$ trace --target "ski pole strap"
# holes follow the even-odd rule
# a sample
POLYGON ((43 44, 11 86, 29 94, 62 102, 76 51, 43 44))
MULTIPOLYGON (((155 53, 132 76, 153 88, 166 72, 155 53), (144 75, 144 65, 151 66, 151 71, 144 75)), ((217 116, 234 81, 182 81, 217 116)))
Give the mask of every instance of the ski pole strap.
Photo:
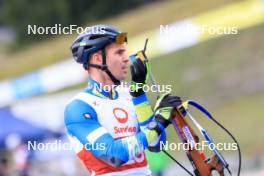
POLYGON ((210 119, 214 118, 213 117, 209 111, 204 107, 200 104, 196 102, 193 100, 188 100, 184 102, 183 101, 182 106, 187 110, 189 106, 190 105, 201 111, 203 113, 210 119))

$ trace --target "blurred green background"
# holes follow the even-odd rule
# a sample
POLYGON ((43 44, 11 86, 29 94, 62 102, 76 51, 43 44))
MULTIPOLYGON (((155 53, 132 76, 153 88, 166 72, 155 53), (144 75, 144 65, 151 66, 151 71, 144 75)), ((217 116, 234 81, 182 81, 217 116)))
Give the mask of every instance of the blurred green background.
MULTIPOLYGON (((159 56, 151 59, 152 70, 159 84, 171 84, 173 88, 173 93, 187 99, 194 99, 206 106, 220 122, 236 136, 241 146, 243 158, 253 163, 263 156, 264 134, 262 129, 264 112, 264 60, 264 23, 239 31, 238 35, 228 35, 212 39, 170 54, 159 56)), ((28 0, 1 0, 0 5, 0 27, 7 27, 11 32, 11 41, 0 43, 0 79, 4 80, 14 78, 57 62, 72 57, 69 48, 76 35, 45 35, 27 36, 25 24, 33 24, 51 26, 57 22, 64 25, 75 24, 86 26, 90 26, 94 24, 105 23, 115 25, 128 33, 129 37, 133 37, 158 27, 162 24, 174 22, 235 2, 242 2, 238 0, 206 1, 193 0, 162 0, 102 1, 80 0, 44 1, 38 0, 33 2, 28 0)), ((226 134, 208 121, 198 116, 202 124, 218 142, 231 140, 226 134)), ((85 87, 85 81, 84 83, 58 91, 51 94, 85 87)), ((168 135, 170 141, 178 140, 174 131, 170 128, 168 135)), ((151 101, 155 102, 155 95, 150 93, 151 101)), ((235 152, 229 152, 233 156, 236 161, 235 152)), ((251 170, 256 170, 253 165, 251 170)), ((174 156, 178 154, 171 152, 174 156)), ((142 46, 144 39, 142 37, 142 46)))

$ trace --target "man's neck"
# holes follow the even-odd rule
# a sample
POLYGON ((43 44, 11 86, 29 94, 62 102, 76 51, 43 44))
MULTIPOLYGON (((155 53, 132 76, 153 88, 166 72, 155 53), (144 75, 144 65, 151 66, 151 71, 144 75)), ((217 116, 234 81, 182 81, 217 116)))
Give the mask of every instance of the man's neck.
POLYGON ((113 99, 115 96, 115 92, 112 90, 114 90, 113 88, 114 84, 111 80, 105 79, 101 77, 92 76, 91 74, 90 78, 98 83, 99 83, 100 89, 101 87, 102 92, 99 93, 102 93, 106 96, 110 98, 111 99, 113 99), (106 95, 103 93, 103 92, 107 93, 106 94, 106 95))
MULTIPOLYGON (((109 79, 111 78, 105 78, 109 76, 100 75, 98 74, 96 75, 91 75, 90 77, 97 82, 104 88, 104 87, 111 88, 113 85, 114 87, 114 84, 112 80, 109 79)), ((109 91, 111 91, 110 89, 109 91)))

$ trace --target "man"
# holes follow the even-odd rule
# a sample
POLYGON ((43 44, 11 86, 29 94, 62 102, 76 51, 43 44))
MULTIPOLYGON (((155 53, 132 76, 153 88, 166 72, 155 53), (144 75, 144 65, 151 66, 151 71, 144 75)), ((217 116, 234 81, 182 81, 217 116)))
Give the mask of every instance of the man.
POLYGON ((164 129, 170 124, 169 120, 173 107, 179 106, 181 102, 180 98, 175 96, 171 96, 167 94, 160 97, 157 101, 154 114, 152 110, 146 95, 142 88, 148 81, 149 67, 148 63, 138 58, 131 66, 131 71, 132 81, 130 90, 119 86, 121 81, 126 78, 129 62, 126 47, 127 38, 125 33, 121 33, 117 28, 107 25, 98 25, 92 27, 94 31, 89 31, 77 37, 71 48, 74 57, 77 62, 83 64, 89 75, 88 88, 74 97, 65 109, 65 124, 72 143, 75 147, 78 156, 92 175, 150 175, 144 150, 149 148, 155 150, 159 150, 159 141, 166 140, 164 129), (92 32, 97 30, 97 34, 92 32), (107 86, 107 89, 101 89, 107 86))

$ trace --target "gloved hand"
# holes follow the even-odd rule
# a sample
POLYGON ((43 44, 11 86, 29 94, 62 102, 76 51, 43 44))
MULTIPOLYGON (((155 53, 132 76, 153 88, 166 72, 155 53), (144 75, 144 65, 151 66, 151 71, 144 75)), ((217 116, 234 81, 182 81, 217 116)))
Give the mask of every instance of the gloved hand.
MULTIPOLYGON (((177 96, 173 96, 169 94, 165 94, 160 97, 159 97, 157 101, 154 109, 155 111, 155 119, 148 124, 148 129, 152 131, 152 130, 156 131, 156 134, 162 138, 162 133, 164 138, 165 133, 164 132, 164 130, 171 122, 170 120, 172 115, 173 109, 179 107, 182 103, 182 102, 181 98, 177 96)), ((155 152, 159 152, 160 150, 160 142, 158 141, 152 141, 148 148, 151 151, 155 152)), ((160 141, 164 141, 164 139, 160 140, 160 141)))
POLYGON ((158 122, 165 128, 171 123, 170 118, 171 118, 173 109, 179 107, 182 103, 182 102, 181 98, 177 96, 173 96, 169 94, 165 94, 160 97, 159 97, 157 101, 154 109, 155 113, 155 120, 158 122))
POLYGON ((130 56, 132 63, 132 64, 130 67, 132 81, 131 86, 131 92, 132 96, 138 96, 144 93, 143 88, 143 87, 149 80, 150 68, 149 63, 146 58, 146 56, 143 51, 139 51, 137 54, 133 55, 130 56))

